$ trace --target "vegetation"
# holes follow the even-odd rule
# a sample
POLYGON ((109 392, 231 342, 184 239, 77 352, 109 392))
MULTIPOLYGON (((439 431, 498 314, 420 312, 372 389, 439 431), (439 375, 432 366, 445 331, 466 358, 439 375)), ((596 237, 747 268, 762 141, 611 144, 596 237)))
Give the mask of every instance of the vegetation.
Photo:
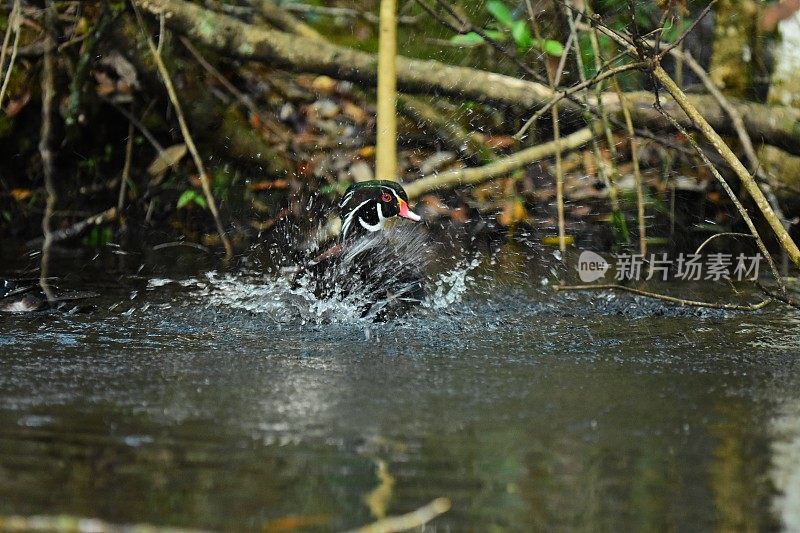
MULTIPOLYGON (((324 223, 329 206, 350 182, 374 177, 378 4, 327 6, 301 2, 152 0, 77 2, 4 2, 0 25, 4 37, 0 67, 0 237, 39 245, 45 216, 52 245, 97 247, 113 241, 127 247, 150 246, 172 240, 188 240, 235 254, 251 245, 278 241, 286 234, 275 229, 290 224, 300 235, 324 223)), ((730 49, 706 47, 707 27, 728 27, 728 3, 606 0, 594 3, 526 0, 475 2, 413 0, 398 5, 398 155, 377 143, 384 174, 394 167, 430 222, 466 225, 481 217, 499 235, 526 226, 547 244, 556 233, 562 249, 584 233, 618 248, 695 245, 715 233, 749 231, 763 251, 784 252, 796 264, 800 255, 787 228, 798 207, 795 175, 770 171, 800 153, 799 110, 760 102, 739 90, 742 79, 721 87, 731 60, 730 49), (740 187, 747 194, 737 208, 740 187), (717 66, 708 76, 702 65, 717 66), (708 95, 693 90, 704 85, 708 95)), ((757 52, 769 47, 773 34, 743 27, 744 43, 757 52)), ((782 16, 755 2, 744 2, 756 17, 743 23, 782 16)), ((742 75, 756 76, 762 58, 751 57, 742 75)))

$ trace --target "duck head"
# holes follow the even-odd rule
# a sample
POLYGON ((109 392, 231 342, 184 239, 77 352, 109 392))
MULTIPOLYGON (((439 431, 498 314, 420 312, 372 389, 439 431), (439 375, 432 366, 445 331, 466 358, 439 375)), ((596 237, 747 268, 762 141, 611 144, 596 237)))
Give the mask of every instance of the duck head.
POLYGON ((381 231, 384 227, 385 221, 393 217, 400 217, 415 221, 420 221, 421 217, 409 209, 408 197, 404 189, 396 182, 385 180, 372 180, 353 184, 348 188, 339 204, 339 212, 342 223, 342 240, 347 239, 367 233, 381 231))

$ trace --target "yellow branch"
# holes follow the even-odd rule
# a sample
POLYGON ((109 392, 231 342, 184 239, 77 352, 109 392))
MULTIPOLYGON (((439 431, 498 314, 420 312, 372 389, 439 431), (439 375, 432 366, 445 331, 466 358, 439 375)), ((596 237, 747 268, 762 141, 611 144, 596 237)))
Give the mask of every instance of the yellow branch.
POLYGON ((377 111, 376 175, 380 179, 397 180, 396 140, 396 69, 397 49, 396 26, 396 0, 381 0, 380 13, 380 24, 378 64, 377 111))

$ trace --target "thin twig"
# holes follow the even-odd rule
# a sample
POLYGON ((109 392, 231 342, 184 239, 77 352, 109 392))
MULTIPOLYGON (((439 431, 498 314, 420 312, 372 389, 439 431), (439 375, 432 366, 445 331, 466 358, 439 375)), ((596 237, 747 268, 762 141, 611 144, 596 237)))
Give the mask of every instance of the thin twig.
POLYGON ((587 291, 610 290, 617 290, 673 303, 684 306, 728 310, 734 310, 753 311, 761 309, 773 302, 773 298, 768 298, 760 302, 753 304, 733 304, 709 302, 690 300, 675 297, 638 289, 618 284, 599 284, 595 285, 553 285, 555 291, 587 291))
MULTIPOLYGON (((608 189, 612 212, 616 219, 624 222, 624 218, 620 214, 617 187, 610 174, 605 161, 602 156, 597 138, 592 138, 592 153, 596 163, 598 173, 608 189)), ((577 35, 573 42, 575 59, 580 82, 587 82, 583 60, 581 54, 579 39, 577 37, 578 25, 583 14, 579 12, 573 19, 573 13, 566 8, 564 12, 569 24, 571 34, 577 35)), ((600 98, 598 101, 599 117, 587 112, 583 113, 587 124, 598 124, 602 126, 608 137, 611 137, 610 125, 600 98)), ((590 37, 594 47, 596 36, 593 29, 589 27, 590 37)), ((609 66, 624 55, 618 54, 605 64, 609 66)), ((584 103, 588 104, 588 95, 585 91, 581 96, 584 103)), ((599 53, 595 52, 595 66, 600 65, 599 53)), ((598 84, 596 88, 599 93, 602 87, 598 84)), ((602 70, 597 68, 598 73, 602 70)), ((616 172, 612 167, 611 171, 616 172)))
MULTIPOLYGON (((44 54, 41 78, 42 103, 41 110, 41 121, 39 147, 47 197, 45 211, 42 221, 43 239, 40 269, 40 285, 49 302, 53 302, 55 298, 48 279, 50 253, 53 240, 51 221, 57 200, 57 193, 54 181, 54 156, 51 144, 53 132, 53 104, 55 97, 55 83, 54 79, 55 61, 51 49, 44 54)), ((56 34, 56 10, 53 0, 47 0, 45 10, 45 23, 47 31, 54 39, 56 34)))
MULTIPOLYGON (((672 43, 663 48, 657 55, 657 59, 660 61, 666 53, 668 53, 679 45, 696 27, 711 10, 717 0, 712 0, 709 3, 684 32, 672 43)), ((655 49, 659 49, 658 45, 655 49)))
MULTIPOLYGON (((556 101, 551 107, 551 116, 553 131, 553 139, 556 144, 555 157, 555 170, 556 198, 558 229, 559 249, 562 253, 563 260, 563 254, 566 250, 566 228, 564 198, 564 180, 562 160, 562 152, 560 142, 560 126, 558 104, 556 101)), ((526 4, 531 24, 534 30, 535 36, 538 42, 543 42, 541 33, 530 0, 526 0, 526 4)), ((545 61, 545 65, 548 76, 548 80, 551 90, 555 90, 560 81, 561 72, 553 72, 549 62, 545 61)), ((563 52, 566 56, 569 52, 569 48, 563 52)))
POLYGON ((175 111, 181 131, 188 149, 192 156, 200 176, 200 181, 207 203, 215 222, 219 236, 225 249, 227 259, 233 258, 233 248, 222 224, 215 200, 212 193, 207 172, 198 151, 185 119, 183 111, 169 73, 157 48, 150 35, 145 31, 146 27, 136 4, 132 3, 141 29, 144 35, 166 88, 171 102, 175 111))
POLYGON ((8 45, 10 41, 10 37, 14 29, 13 19, 16 11, 19 7, 20 0, 15 0, 8 18, 8 25, 5 32, 2 45, 0 49, 0 72, 4 71, 3 70, 8 49, 8 45))
POLYGON ((20 0, 15 0, 8 22, 9 26, 3 44, 2 52, 0 52, 0 72, 2 72, 6 50, 9 32, 14 27, 15 35, 8 67, 6 71, 2 86, 0 89, 0 110, 2 107, 2 101, 9 83, 19 47, 19 43, 21 32, 21 20, 22 16, 20 12, 20 0))
POLYGON ((152 247, 152 251, 156 251, 164 249, 179 247, 188 247, 192 248, 197 249, 206 253, 211 253, 210 249, 198 243, 191 242, 185 241, 174 241, 176 242, 171 242, 159 244, 152 247))
MULTIPOLYGON (((102 100, 110 105, 127 119, 132 124, 136 127, 143 136, 151 145, 159 155, 163 157, 165 149, 158 141, 145 125, 131 113, 111 100, 101 97, 102 100)), ((165 157, 163 158, 167 159, 169 158, 165 157)))
POLYGON ((598 73, 590 79, 577 84, 556 93, 554 97, 529 118, 519 131, 512 136, 516 139, 521 139, 530 127, 533 124, 561 100, 587 88, 600 83, 606 79, 626 71, 637 69, 641 69, 646 63, 641 62, 618 66, 606 71, 598 73))
POLYGON ((758 281, 755 281, 756 285, 768 296, 784 303, 791 306, 796 308, 800 308, 800 300, 797 299, 784 294, 779 294, 769 289, 758 281))
POLYGON ((481 36, 485 42, 508 58, 523 72, 529 75, 534 79, 542 83, 548 83, 545 78, 520 59, 518 55, 512 52, 492 38, 481 28, 476 26, 470 21, 463 18, 444 0, 436 0, 437 4, 443 8, 460 26, 456 26, 446 20, 437 13, 422 0, 414 0, 439 22, 458 34, 465 34, 473 32, 481 36))
POLYGON ((133 122, 129 121, 128 136, 126 146, 125 159, 122 173, 117 205, 117 210, 120 216, 122 215, 126 192, 127 183, 130 178, 130 172, 132 160, 134 129, 133 122))
POLYGON ((696 249, 695 254, 699 254, 702 249, 713 240, 720 237, 725 236, 740 236, 750 238, 754 238, 754 236, 750 234, 734 232, 724 232, 722 233, 718 233, 713 235, 707 239, 696 249))

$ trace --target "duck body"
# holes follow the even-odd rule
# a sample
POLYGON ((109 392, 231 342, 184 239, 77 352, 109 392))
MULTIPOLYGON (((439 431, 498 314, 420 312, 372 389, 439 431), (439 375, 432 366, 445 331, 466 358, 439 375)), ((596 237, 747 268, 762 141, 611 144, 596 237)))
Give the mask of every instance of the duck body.
POLYGON ((400 316, 423 301, 425 294, 422 270, 424 266, 424 241, 420 233, 403 225, 388 223, 390 219, 402 217, 416 222, 421 218, 409 209, 407 195, 400 185, 391 181, 373 180, 352 185, 345 193, 339 205, 342 229, 338 242, 307 263, 296 280, 296 284, 307 284, 319 299, 340 300, 356 306, 362 317, 380 321, 400 316))

